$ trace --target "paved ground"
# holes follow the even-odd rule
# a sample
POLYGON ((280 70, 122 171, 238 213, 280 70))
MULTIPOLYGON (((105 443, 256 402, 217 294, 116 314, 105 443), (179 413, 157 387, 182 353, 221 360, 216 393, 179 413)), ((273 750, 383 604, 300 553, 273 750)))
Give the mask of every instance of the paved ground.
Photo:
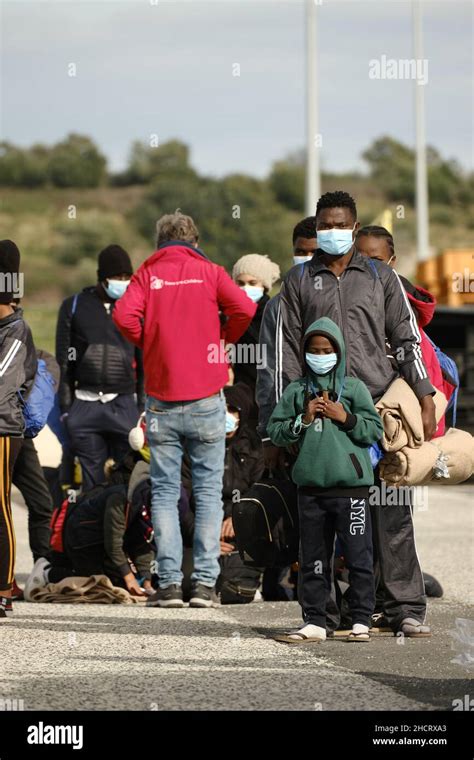
MULTIPOLYGON (((471 487, 431 490, 428 511, 416 514, 421 558, 425 568, 438 576, 448 590, 445 599, 432 602, 429 615, 435 634, 430 640, 405 640, 402 645, 393 637, 380 637, 365 645, 352 645, 338 641, 294 650, 266 638, 272 630, 297 624, 300 616, 296 603, 262 603, 204 611, 187 609, 168 611, 112 606, 90 606, 17 604, 15 619, 0 628, 3 657, 11 664, 0 679, 0 698, 23 699, 25 709, 214 709, 393 709, 402 710, 451 709, 453 701, 473 691, 468 672, 461 666, 450 662, 457 652, 452 649, 456 618, 472 618, 472 608, 467 605, 467 588, 472 575, 471 487)), ((23 579, 31 564, 26 539, 25 508, 17 506, 14 512, 18 535, 19 579, 23 579)))
MULTIPOLYGON (((271 631, 300 623, 297 603, 262 603, 204 611, 190 609, 166 611, 132 607, 16 604, 15 618, 0 628, 2 660, 9 663, 0 676, 0 699, 23 700, 23 709, 100 709, 167 710, 171 709, 324 710, 427 710, 452 709, 453 701, 474 694, 470 671, 451 661, 456 655, 452 636, 458 618, 472 618, 472 599, 468 600, 468 588, 472 586, 472 510, 474 485, 430 489, 420 511, 415 512, 420 557, 425 570, 436 575, 446 588, 445 598, 431 603, 428 617, 435 634, 428 640, 405 640, 401 645, 394 637, 376 637, 368 644, 353 645, 338 640, 294 649, 267 638, 271 631)), ((26 514, 17 495, 14 519, 18 536, 18 578, 23 581, 32 565, 26 538, 26 514)))

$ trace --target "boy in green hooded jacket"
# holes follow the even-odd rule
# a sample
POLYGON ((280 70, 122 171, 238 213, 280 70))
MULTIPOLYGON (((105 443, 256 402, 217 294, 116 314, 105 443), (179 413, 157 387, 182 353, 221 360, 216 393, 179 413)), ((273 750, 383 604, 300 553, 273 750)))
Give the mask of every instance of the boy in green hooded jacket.
POLYGON ((334 537, 338 535, 349 572, 350 586, 349 596, 353 626, 348 641, 369 641, 369 621, 375 604, 371 527, 368 501, 369 487, 375 482, 368 447, 380 439, 384 430, 368 389, 362 381, 345 375, 345 344, 339 327, 330 319, 324 317, 311 324, 304 334, 303 355, 307 374, 289 385, 272 413, 267 430, 274 444, 280 446, 297 445, 299 452, 291 475, 298 488, 298 505, 300 524, 300 564, 301 582, 300 595, 304 624, 302 628, 278 639, 293 644, 323 641, 326 637, 326 603, 331 587, 331 574, 334 537))

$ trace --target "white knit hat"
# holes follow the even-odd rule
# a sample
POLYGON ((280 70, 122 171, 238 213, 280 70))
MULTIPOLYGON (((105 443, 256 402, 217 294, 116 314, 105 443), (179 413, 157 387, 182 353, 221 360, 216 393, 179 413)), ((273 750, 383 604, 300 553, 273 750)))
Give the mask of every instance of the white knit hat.
POLYGON ((130 430, 128 437, 129 446, 135 451, 139 451, 144 447, 145 443, 145 432, 143 426, 145 423, 145 411, 140 416, 138 421, 135 427, 130 430))
POLYGON ((251 275, 262 282, 265 289, 270 291, 273 285, 280 277, 280 269, 278 265, 270 260, 267 255, 251 254, 247 254, 237 260, 232 269, 232 277, 235 281, 239 275, 244 274, 251 275))

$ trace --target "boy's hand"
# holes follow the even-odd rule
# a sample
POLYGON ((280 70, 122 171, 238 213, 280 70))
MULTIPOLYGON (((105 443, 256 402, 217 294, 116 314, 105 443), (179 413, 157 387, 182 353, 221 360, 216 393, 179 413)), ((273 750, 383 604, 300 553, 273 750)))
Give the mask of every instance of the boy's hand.
POLYGON ((312 423, 318 413, 324 413, 324 404, 326 403, 321 397, 317 397, 309 401, 304 415, 302 418, 302 422, 307 425, 312 423))
POLYGON ((335 402, 329 400, 321 402, 324 404, 322 412, 324 416, 337 422, 344 423, 347 418, 347 414, 343 406, 340 402, 335 402))

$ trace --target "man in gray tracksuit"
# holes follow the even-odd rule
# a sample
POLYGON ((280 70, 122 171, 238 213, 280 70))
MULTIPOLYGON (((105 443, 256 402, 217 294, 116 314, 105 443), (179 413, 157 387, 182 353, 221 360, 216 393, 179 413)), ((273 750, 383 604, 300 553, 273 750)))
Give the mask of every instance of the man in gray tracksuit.
MULTIPOLYGON (((358 226, 355 202, 346 192, 325 193, 319 201, 316 212, 316 230, 318 249, 310 262, 294 266, 285 277, 276 308, 269 310, 269 319, 264 315, 259 342, 266 344, 267 366, 264 372, 258 371, 257 400, 260 404, 259 431, 267 449, 266 426, 272 409, 289 383, 301 376, 301 339, 307 327, 322 316, 329 317, 340 327, 345 340, 347 355, 347 374, 358 378, 366 384, 376 403, 397 376, 402 376, 414 391, 420 402, 425 438, 429 441, 436 429, 433 396, 435 391, 428 378, 422 359, 418 326, 397 273, 382 262, 365 258, 355 248, 354 241, 358 226), (398 371, 393 366, 386 353, 386 340, 390 343, 398 371)), ((379 502, 373 509, 373 528, 379 585, 382 592, 385 617, 392 630, 411 636, 429 635, 429 627, 424 624, 426 613, 426 596, 415 545, 411 508, 403 503, 389 506, 379 502)))

